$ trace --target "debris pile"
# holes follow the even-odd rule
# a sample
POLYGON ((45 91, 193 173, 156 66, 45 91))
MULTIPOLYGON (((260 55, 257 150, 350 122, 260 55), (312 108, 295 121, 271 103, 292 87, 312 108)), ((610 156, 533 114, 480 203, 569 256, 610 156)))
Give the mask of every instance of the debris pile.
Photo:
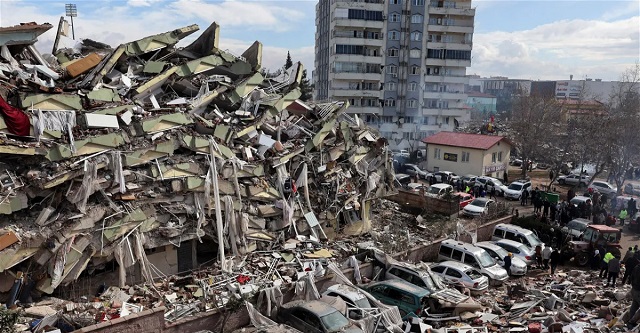
MULTIPOLYGON (((154 287, 154 279, 167 274, 148 258, 150 249, 178 248, 181 254, 172 267, 175 273, 195 268, 195 243, 211 244, 211 262, 218 262, 217 270, 186 287, 195 295, 220 294, 208 289, 227 288, 229 278, 235 281, 238 293, 297 280, 298 271, 313 270, 319 260, 332 254, 319 242, 371 231, 371 202, 395 190, 385 141, 359 119, 346 114, 347 102, 306 103, 299 100, 302 63, 270 74, 261 67, 262 45, 257 41, 240 56, 218 48, 219 28, 215 22, 191 44, 179 49, 175 44, 200 29, 195 24, 113 47, 86 39, 81 48, 54 50, 55 55, 41 55, 32 44, 52 26, 30 23, 0 29, 1 41, 12 41, 0 46, 0 246, 0 272, 11 271, 11 298, 6 304, 29 303, 33 294, 51 294, 81 277, 116 270, 120 289, 138 281, 154 287), (242 274, 259 284, 241 284, 237 279, 242 274)), ((174 306, 166 317, 170 321, 195 311, 174 306)), ((221 301, 198 305, 199 311, 225 303, 221 301)), ((93 295, 97 290, 87 288, 78 294, 93 295)), ((165 294, 163 303, 172 304, 165 294)))

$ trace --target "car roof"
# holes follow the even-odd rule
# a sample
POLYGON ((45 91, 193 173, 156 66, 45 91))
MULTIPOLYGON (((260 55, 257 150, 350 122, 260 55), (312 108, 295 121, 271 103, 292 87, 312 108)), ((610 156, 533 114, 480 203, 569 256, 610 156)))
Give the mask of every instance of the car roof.
POLYGON ((447 188, 452 187, 452 185, 446 184, 435 184, 431 185, 431 187, 438 188, 447 188))
POLYGON ((583 224, 588 225, 592 223, 593 222, 589 220, 584 218, 575 218, 568 222, 575 222, 583 224))
POLYGON ((283 307, 290 309, 295 308, 302 308, 311 312, 315 314, 320 317, 324 316, 337 311, 339 311, 328 304, 324 302, 316 300, 308 301, 301 300, 299 301, 293 301, 283 305, 283 307))
POLYGON ((488 248, 494 250, 503 249, 494 243, 488 241, 484 241, 482 242, 478 242, 474 244, 475 246, 483 248, 488 248))
POLYGON ((587 202, 585 201, 590 200, 592 199, 590 197, 582 196, 576 196, 570 200, 570 202, 575 200, 576 201, 583 201, 587 202))
POLYGON ((520 233, 527 234, 534 233, 531 230, 514 225, 501 223, 495 226, 497 227, 494 228, 498 228, 506 230, 515 231, 520 233))
POLYGON ((517 180, 510 183, 513 184, 519 184, 523 185, 527 183, 531 183, 531 181, 523 180, 517 180))
POLYGON ((400 290, 422 297, 429 295, 430 291, 400 279, 392 279, 383 281, 376 282, 369 284, 368 288, 380 285, 384 285, 393 287, 400 290))
POLYGON ((469 252, 474 253, 479 253, 484 251, 485 250, 481 248, 469 243, 466 243, 457 241, 450 239, 448 239, 441 242, 441 245, 449 245, 453 247, 460 247, 469 252))
POLYGON ((465 196, 473 196, 469 193, 463 192, 455 192, 454 195, 465 196))
POLYGON ((404 166, 417 166, 417 165, 410 163, 405 163, 404 166))
POLYGON ((487 202, 491 201, 495 201, 493 200, 488 198, 484 198, 480 197, 481 198, 475 198, 474 201, 476 200, 481 201, 487 202))
POLYGON ((472 174, 468 174, 463 176, 463 177, 474 178, 479 176, 477 176, 472 174))
POLYGON ((466 264, 455 261, 449 260, 450 261, 445 261, 437 263, 430 267, 433 267, 431 268, 438 266, 444 266, 454 268, 462 271, 466 271, 474 268, 466 264))
POLYGON ((351 299, 356 300, 362 299, 367 297, 360 291, 360 290, 354 287, 344 284, 337 284, 330 286, 325 293, 330 291, 344 296, 351 299))
POLYGON ((510 245, 516 247, 525 246, 523 247, 529 248, 529 247, 522 243, 515 241, 507 239, 500 239, 495 242, 496 244, 500 243, 510 245))

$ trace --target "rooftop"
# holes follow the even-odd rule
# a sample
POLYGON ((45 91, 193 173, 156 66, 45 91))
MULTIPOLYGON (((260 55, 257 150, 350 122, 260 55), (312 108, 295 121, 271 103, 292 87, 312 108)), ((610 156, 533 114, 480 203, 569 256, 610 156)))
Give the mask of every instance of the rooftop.
POLYGON ((429 144, 442 145, 467 148, 487 150, 503 140, 509 142, 507 138, 502 136, 494 136, 490 135, 474 134, 455 132, 449 132, 443 131, 423 139, 422 142, 429 144))

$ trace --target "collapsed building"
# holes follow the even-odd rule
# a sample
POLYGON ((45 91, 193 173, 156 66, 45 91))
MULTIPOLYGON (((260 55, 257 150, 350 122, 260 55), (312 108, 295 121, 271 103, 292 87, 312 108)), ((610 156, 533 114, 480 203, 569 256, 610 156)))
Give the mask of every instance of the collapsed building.
POLYGON ((303 268, 313 267, 313 261, 330 256, 319 242, 345 235, 356 235, 370 230, 371 201, 393 191, 393 175, 383 139, 356 117, 345 114, 348 102, 306 103, 300 100, 301 62, 272 74, 262 68, 262 45, 257 41, 239 56, 219 48, 219 27, 215 22, 187 47, 176 47, 177 43, 200 29, 194 24, 113 47, 86 39, 80 48, 55 50, 53 55, 41 55, 34 47, 37 37, 53 26, 30 23, 0 29, 0 208, 0 279, 3 293, 9 293, 7 305, 28 301, 33 294, 94 295, 100 285, 121 287, 195 269, 204 264, 216 263, 221 281, 247 269, 251 254, 264 255, 264 251, 304 249, 308 255, 295 258, 284 257, 256 264, 268 277, 269 286, 296 281, 296 270, 287 275, 281 264, 295 260, 303 268), (89 279, 89 284, 73 285, 80 278, 89 279))

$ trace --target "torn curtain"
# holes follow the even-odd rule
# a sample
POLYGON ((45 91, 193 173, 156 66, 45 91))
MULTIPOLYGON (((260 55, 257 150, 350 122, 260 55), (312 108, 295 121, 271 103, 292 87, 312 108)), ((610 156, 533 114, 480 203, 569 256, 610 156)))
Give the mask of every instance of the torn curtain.
POLYGON ((20 136, 29 136, 31 127, 30 120, 26 113, 17 108, 10 105, 0 96, 0 110, 10 133, 20 136))

